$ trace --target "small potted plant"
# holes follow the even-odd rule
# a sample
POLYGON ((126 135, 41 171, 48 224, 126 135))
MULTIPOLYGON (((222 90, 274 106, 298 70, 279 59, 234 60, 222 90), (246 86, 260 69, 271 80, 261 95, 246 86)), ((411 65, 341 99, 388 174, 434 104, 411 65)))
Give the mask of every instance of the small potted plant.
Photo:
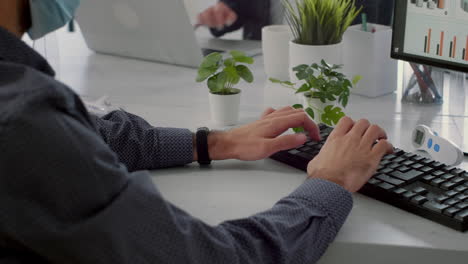
POLYGON ((202 82, 207 80, 207 85, 209 89, 209 96, 211 115, 214 122, 223 126, 233 125, 237 124, 239 117, 239 110, 241 90, 234 87, 242 80, 252 84, 254 78, 252 72, 245 64, 254 64, 254 58, 247 56, 242 52, 238 51, 229 51, 230 56, 224 58, 222 54, 218 53, 212 53, 206 56, 200 65, 196 82, 202 82))
MULTIPOLYGON (((334 64, 342 64, 342 41, 344 33, 354 20, 361 10, 356 8, 354 0, 295 0, 293 5, 290 0, 282 0, 285 8, 285 16, 293 35, 293 39, 290 43, 289 47, 290 65, 292 69, 295 65, 306 64, 323 60, 334 64)), ((295 80, 294 72, 290 70, 290 79, 295 80)))
POLYGON ((341 65, 330 65, 322 59, 320 64, 315 63, 311 65, 302 64, 293 68, 293 70, 296 74, 296 78, 302 83, 297 85, 289 81, 281 81, 276 79, 270 78, 273 83, 278 83, 286 87, 294 90, 302 99, 303 104, 297 104, 292 107, 296 108, 304 108, 311 118, 318 123, 323 123, 333 127, 346 114, 342 111, 347 106, 350 94, 350 89, 358 83, 361 78, 360 76, 355 76, 352 82, 341 73, 337 71, 341 68, 341 65))

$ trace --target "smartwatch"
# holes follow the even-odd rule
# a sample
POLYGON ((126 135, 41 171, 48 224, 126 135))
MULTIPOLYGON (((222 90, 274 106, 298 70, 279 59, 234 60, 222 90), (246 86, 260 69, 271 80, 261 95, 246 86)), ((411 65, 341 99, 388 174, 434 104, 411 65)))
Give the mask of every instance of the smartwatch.
POLYGON ((208 145, 208 137, 210 130, 206 127, 202 127, 197 129, 196 136, 196 144, 198 159, 198 163, 201 165, 207 165, 211 164, 211 160, 209 156, 208 145))

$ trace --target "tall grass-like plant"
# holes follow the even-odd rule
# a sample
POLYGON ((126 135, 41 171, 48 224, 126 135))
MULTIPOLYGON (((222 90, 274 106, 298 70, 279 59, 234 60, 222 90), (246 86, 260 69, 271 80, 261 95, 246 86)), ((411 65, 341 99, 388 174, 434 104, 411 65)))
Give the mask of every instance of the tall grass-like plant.
POLYGON ((295 43, 305 45, 331 45, 340 43, 344 33, 363 8, 356 8, 355 4, 355 0, 294 0, 295 8, 290 0, 282 0, 285 10, 286 19, 291 28, 295 43))

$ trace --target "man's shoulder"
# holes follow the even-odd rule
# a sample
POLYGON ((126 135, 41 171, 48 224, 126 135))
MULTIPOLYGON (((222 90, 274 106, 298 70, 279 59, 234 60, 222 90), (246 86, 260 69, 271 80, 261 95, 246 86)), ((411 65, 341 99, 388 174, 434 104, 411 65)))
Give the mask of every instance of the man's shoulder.
POLYGON ((20 116, 26 114, 43 109, 47 109, 55 111, 58 113, 78 113, 82 115, 87 113, 82 108, 81 101, 75 93, 64 84, 56 80, 52 77, 30 67, 19 64, 4 61, 0 61, 0 129, 16 119, 20 116))

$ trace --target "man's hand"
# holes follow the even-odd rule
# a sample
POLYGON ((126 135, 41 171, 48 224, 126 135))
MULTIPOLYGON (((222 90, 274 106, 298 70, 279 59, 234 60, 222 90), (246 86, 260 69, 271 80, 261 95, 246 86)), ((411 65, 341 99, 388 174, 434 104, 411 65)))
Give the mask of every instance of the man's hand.
POLYGON ((204 25, 213 28, 222 29, 223 27, 232 25, 238 18, 237 14, 228 6, 224 2, 219 2, 204 11, 198 15, 198 20, 197 25, 204 25))
POLYGON ((290 128, 299 127, 304 127, 312 139, 319 140, 319 129, 302 109, 294 109, 291 107, 286 107, 279 110, 269 109, 264 112, 261 119, 253 123, 225 132, 216 132, 210 133, 208 140, 209 152, 210 156, 213 160, 236 159, 247 161, 259 160, 270 156, 279 151, 298 147, 306 142, 306 135, 300 134, 281 135, 290 128))
POLYGON ((360 120, 356 123, 348 117, 343 117, 330 135, 320 153, 308 164, 308 175, 312 178, 319 178, 334 182, 342 186, 350 192, 356 192, 368 181, 375 172, 383 156, 393 152, 393 147, 387 140, 386 132, 376 125, 372 125, 366 120, 360 120))

